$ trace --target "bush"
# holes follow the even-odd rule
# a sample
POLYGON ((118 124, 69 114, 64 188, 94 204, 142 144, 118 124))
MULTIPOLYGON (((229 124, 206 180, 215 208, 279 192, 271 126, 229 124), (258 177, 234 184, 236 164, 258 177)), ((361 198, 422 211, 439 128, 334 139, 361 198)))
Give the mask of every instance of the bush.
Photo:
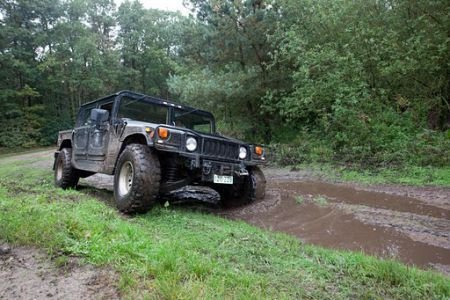
POLYGON ((40 138, 40 129, 44 121, 43 115, 44 109, 42 105, 35 105, 22 110, 15 109, 7 110, 0 114, 1 121, 0 126, 0 147, 10 147, 8 148, 18 147, 29 148, 37 146, 40 138))
POLYGON ((280 127, 274 135, 274 142, 271 146, 273 161, 281 165, 294 165, 302 163, 315 163, 334 162, 368 168, 375 167, 401 167, 408 165, 441 167, 450 165, 450 160, 448 154, 450 150, 450 139, 447 133, 415 128, 411 113, 400 113, 387 108, 383 110, 374 110, 369 114, 356 114, 350 110, 335 117, 325 134, 318 130, 312 130, 291 128, 286 124, 280 127))
POLYGON ((68 129, 73 128, 73 123, 70 119, 60 117, 56 118, 50 118, 45 122, 44 126, 40 129, 40 133, 39 144, 43 146, 48 146, 56 143, 57 141, 59 131, 68 129))
POLYGON ((30 148, 40 146, 48 146, 56 143, 58 131, 73 127, 72 121, 65 118, 46 115, 44 106, 40 105, 35 105, 22 110, 16 109, 9 109, 0 114, 0 147, 13 148, 19 147, 24 148, 30 148))

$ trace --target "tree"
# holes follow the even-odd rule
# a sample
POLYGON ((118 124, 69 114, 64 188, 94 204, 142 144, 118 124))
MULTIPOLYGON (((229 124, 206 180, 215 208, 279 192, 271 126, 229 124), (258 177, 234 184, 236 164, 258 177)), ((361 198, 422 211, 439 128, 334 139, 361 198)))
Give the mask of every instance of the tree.
POLYGON ((184 60, 190 67, 184 70, 193 70, 173 77, 168 81, 172 91, 186 101, 202 104, 206 101, 210 103, 207 107, 212 108, 221 119, 231 126, 230 131, 234 130, 234 124, 239 122, 241 129, 246 129, 250 139, 270 141, 270 122, 271 116, 267 114, 260 114, 261 109, 261 99, 276 82, 269 74, 267 68, 271 61, 270 53, 273 45, 267 40, 267 35, 272 32, 279 16, 275 1, 219 1, 193 0, 188 4, 197 17, 197 21, 188 23, 184 36, 190 38, 182 42, 182 56, 184 60))

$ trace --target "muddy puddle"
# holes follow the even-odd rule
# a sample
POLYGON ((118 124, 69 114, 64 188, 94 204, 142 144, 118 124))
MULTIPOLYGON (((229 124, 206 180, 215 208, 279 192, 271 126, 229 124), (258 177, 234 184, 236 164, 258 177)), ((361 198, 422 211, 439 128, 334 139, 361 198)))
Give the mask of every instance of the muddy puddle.
MULTIPOLYGON (((192 187, 173 193, 167 200, 172 199, 171 204, 176 207, 201 211, 232 219, 238 219, 268 230, 288 233, 297 237, 304 242, 336 249, 357 251, 383 258, 391 258, 426 269, 434 269, 450 276, 450 209, 450 188, 437 188, 430 195, 430 186, 423 195, 415 188, 414 197, 409 196, 407 187, 401 186, 397 189, 391 186, 385 189, 379 188, 375 191, 355 185, 330 183, 318 180, 314 181, 307 177, 300 179, 278 174, 271 174, 269 169, 268 174, 268 185, 265 199, 247 206, 228 209, 222 207, 219 203, 219 195, 212 190, 192 187)), ((82 185, 94 187, 103 191, 102 199, 112 198, 112 176, 97 175, 82 181, 82 185)))
MULTIPOLYGON (((304 189, 296 189, 297 185, 292 183, 272 184, 264 200, 242 209, 233 209, 220 213, 228 218, 244 220, 254 225, 270 230, 288 233, 297 237, 305 242, 330 248, 345 250, 359 251, 382 258, 391 258, 426 269, 433 268, 450 275, 450 247, 449 243, 450 221, 445 219, 429 217, 430 212, 434 212, 438 215, 448 215, 446 211, 441 212, 432 210, 425 205, 423 214, 414 205, 409 208, 415 213, 404 213, 405 207, 401 211, 388 209, 389 205, 385 200, 391 198, 382 193, 371 193, 370 197, 361 199, 361 205, 345 204, 341 203, 356 203, 357 190, 347 196, 344 192, 338 198, 335 192, 338 187, 327 189, 320 183, 300 183, 300 187, 310 186, 304 189), (375 205, 366 207, 364 200, 375 205), (380 203, 375 202, 378 196, 380 203), (384 207, 380 211, 377 207, 384 207)), ((392 199, 392 207, 397 208, 401 207, 398 202, 406 199, 392 199)), ((405 206, 412 200, 408 198, 405 206)))

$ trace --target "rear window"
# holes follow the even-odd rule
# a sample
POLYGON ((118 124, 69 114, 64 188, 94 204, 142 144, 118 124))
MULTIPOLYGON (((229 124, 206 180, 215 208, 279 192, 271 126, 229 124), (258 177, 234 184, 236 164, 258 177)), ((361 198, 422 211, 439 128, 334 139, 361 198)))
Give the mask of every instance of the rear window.
POLYGON ((158 123, 166 124, 168 115, 168 108, 160 105, 146 102, 142 100, 139 100, 127 97, 123 97, 121 101, 118 116, 120 118, 127 118, 138 121, 153 123, 158 123))

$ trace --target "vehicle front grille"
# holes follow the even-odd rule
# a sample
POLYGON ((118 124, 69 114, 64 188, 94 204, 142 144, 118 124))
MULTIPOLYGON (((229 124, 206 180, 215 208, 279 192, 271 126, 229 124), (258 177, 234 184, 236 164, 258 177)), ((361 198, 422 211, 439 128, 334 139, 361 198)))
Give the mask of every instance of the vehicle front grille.
POLYGON ((207 156, 222 158, 235 160, 238 159, 239 151, 239 145, 235 143, 217 140, 205 139, 203 146, 203 154, 207 156))

